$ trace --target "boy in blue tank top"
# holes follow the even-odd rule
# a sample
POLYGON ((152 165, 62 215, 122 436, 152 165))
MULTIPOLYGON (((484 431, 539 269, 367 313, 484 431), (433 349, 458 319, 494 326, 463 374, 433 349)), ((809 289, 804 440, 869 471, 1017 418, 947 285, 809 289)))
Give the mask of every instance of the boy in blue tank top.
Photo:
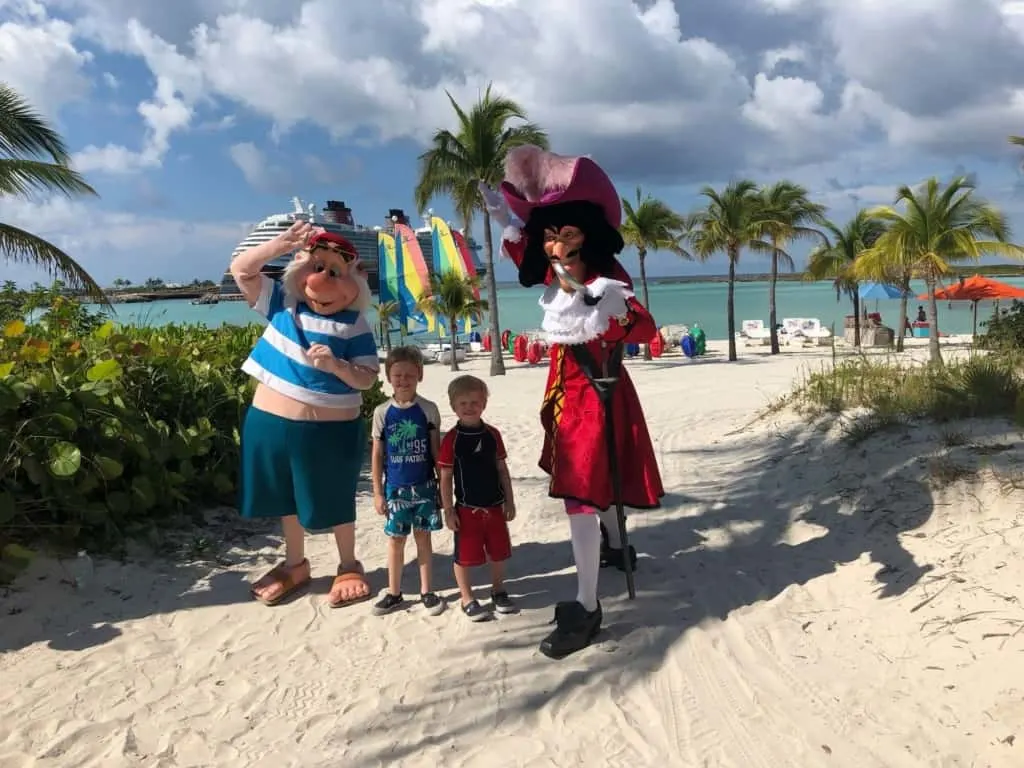
POLYGON ((440 441, 440 414, 436 404, 418 395, 417 387, 423 376, 423 357, 415 346, 393 348, 386 358, 385 375, 393 390, 393 396, 375 409, 372 422, 373 451, 372 458, 372 477, 376 512, 386 517, 385 532, 388 536, 388 591, 374 606, 374 614, 383 615, 402 607, 401 577, 405 561, 405 540, 411 532, 416 543, 420 577, 420 595, 423 606, 432 615, 440 614, 446 605, 432 590, 432 532, 443 528, 439 509, 436 464, 440 441))

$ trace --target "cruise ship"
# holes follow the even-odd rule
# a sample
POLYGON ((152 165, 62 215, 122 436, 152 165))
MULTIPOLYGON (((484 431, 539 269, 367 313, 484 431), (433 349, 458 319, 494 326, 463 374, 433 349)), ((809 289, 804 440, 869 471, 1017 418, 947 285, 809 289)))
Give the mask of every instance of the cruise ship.
MULTIPOLYGON (((395 223, 410 225, 407 217, 402 209, 390 209, 382 226, 369 227, 355 224, 351 209, 342 201, 328 200, 320 215, 316 213, 314 203, 305 207, 299 198, 292 199, 293 212, 272 215, 259 222, 252 231, 235 249, 231 255, 231 259, 249 248, 269 240, 288 228, 298 219, 307 220, 326 230, 340 234, 349 240, 357 248, 368 275, 369 284, 374 294, 378 294, 378 233, 384 231, 393 234, 395 223)), ((433 242, 428 213, 425 225, 414 230, 425 261, 428 265, 433 263, 433 242)), ((242 299, 241 295, 229 271, 224 271, 218 296, 221 300, 242 299)), ((270 262, 262 271, 273 276, 281 273, 291 258, 290 254, 270 262)), ((476 259, 477 274, 482 278, 486 273, 486 268, 476 259)), ((467 243, 475 256, 479 248, 466 234, 467 243)))

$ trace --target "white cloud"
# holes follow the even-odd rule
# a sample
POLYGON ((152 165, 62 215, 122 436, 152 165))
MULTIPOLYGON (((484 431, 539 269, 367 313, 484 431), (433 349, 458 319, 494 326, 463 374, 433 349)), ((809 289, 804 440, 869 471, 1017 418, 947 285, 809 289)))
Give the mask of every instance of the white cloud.
MULTIPOLYGON (((148 216, 102 210, 96 204, 56 197, 45 201, 26 201, 0 197, 0 220, 13 226, 23 228, 49 240, 74 258, 102 284, 108 284, 118 276, 138 282, 154 275, 169 280, 190 281, 195 278, 218 280, 229 262, 232 250, 253 226, 239 222, 193 222, 158 216, 148 216)), ((44 273, 25 266, 5 264, 3 268, 4 278, 25 282, 37 280, 46 284, 50 280, 44 273)))
POLYGON ((275 192, 292 187, 292 176, 284 167, 271 164, 263 152, 253 142, 245 142, 232 145, 229 149, 231 159, 241 172, 247 183, 252 187, 258 190, 268 192, 275 192))
MULTIPOLYGON (((560 150, 590 152, 619 174, 704 181, 738 173, 749 167, 784 169, 852 153, 871 141, 878 153, 949 150, 993 155, 1005 150, 1005 133, 1024 131, 1024 26, 1021 0, 905 0, 895 5, 883 0, 756 0, 743 6, 773 31, 741 41, 730 37, 737 27, 723 9, 716 28, 698 28, 702 16, 715 17, 712 5, 680 17, 678 0, 395 0, 313 0, 284 4, 270 0, 182 0, 176 3, 140 3, 136 0, 21 0, 23 12, 7 37, 25 42, 46 31, 64 53, 27 71, 58 106, 75 90, 56 86, 90 63, 74 33, 107 50, 141 59, 153 74, 155 93, 136 107, 145 128, 136 145, 87 146, 76 158, 80 169, 124 174, 160 167, 180 132, 229 128, 234 116, 198 120, 204 106, 267 118, 277 139, 298 124, 315 124, 336 139, 367 143, 407 137, 419 140, 454 121, 444 90, 463 103, 474 100, 488 82, 526 107, 531 117, 549 130, 560 150), (45 16, 43 4, 76 15, 73 28, 45 16)), ((251 153, 234 158, 253 186, 270 190, 287 178, 283 167, 255 164, 251 153)))
POLYGON ((41 18, 42 8, 37 4, 19 3, 10 7, 12 19, 0 24, 0 69, 2 80, 17 91, 37 109, 52 119, 64 104, 88 97, 91 83, 81 70, 92 60, 92 54, 77 48, 73 40, 74 27, 63 21, 41 18))

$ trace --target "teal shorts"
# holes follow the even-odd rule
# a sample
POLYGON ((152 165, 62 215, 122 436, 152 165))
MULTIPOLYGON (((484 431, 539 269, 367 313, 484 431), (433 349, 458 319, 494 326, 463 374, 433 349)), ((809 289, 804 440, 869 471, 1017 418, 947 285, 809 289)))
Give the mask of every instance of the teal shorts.
POLYGON ((388 488, 386 494, 387 516, 384 533, 393 537, 406 537, 415 530, 426 531, 439 531, 443 527, 437 501, 438 487, 435 480, 416 485, 388 488))
POLYGON ((244 518, 262 518, 296 516, 305 529, 316 531, 356 522, 356 492, 367 450, 366 428, 362 417, 349 421, 295 421, 274 415, 250 406, 244 418, 241 434, 241 460, 239 490, 239 511, 244 518))

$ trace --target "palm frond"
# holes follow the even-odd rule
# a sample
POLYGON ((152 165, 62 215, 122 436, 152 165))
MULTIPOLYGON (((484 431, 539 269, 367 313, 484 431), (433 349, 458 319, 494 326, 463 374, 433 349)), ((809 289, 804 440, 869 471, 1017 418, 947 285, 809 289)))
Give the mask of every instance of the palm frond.
POLYGON ((96 195, 96 191, 75 171, 63 165, 34 160, 2 158, 0 162, 0 195, 21 196, 28 197, 37 192, 58 192, 70 197, 77 195, 96 195))
POLYGON ((8 156, 27 155, 31 157, 44 156, 48 157, 58 164, 67 165, 70 159, 70 154, 61 136, 48 123, 24 98, 6 83, 0 82, 0 152, 8 156))
POLYGON ((0 223, 0 259, 42 268, 54 276, 59 276, 70 288, 85 291, 89 297, 109 307, 109 302, 102 289, 76 261, 63 251, 42 238, 15 227, 0 223))

